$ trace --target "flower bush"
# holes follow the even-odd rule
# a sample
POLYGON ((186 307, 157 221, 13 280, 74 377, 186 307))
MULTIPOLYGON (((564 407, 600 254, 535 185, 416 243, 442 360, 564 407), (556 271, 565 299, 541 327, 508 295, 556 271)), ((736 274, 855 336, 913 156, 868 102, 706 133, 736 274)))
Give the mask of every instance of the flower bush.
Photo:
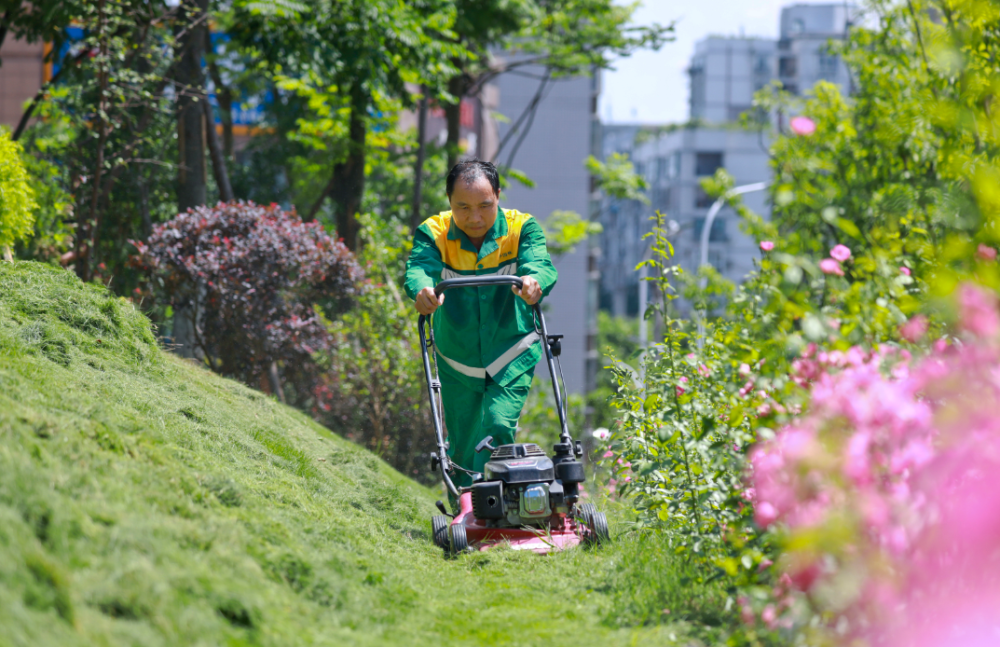
POLYGON ((1000 572, 996 539, 1000 530, 1000 381, 1000 324, 995 296, 966 283, 957 290, 960 338, 953 343, 941 340, 920 360, 893 347, 874 354, 855 347, 846 353, 823 353, 800 365, 799 377, 810 382, 810 412, 780 430, 775 438, 758 446, 752 453, 751 485, 756 493, 756 521, 781 533, 786 551, 777 565, 794 590, 804 593, 830 633, 865 639, 870 644, 929 646, 947 644, 958 635, 964 645, 994 644, 1000 600, 1000 572))
POLYGON ((664 338, 646 356, 642 381, 620 370, 608 465, 616 469, 616 488, 632 501, 639 528, 660 531, 670 544, 712 567, 704 577, 725 577, 733 608, 747 624, 731 644, 992 644, 996 623, 989 615, 1000 589, 994 549, 998 456, 993 419, 998 408, 997 311, 991 295, 999 291, 1000 136, 993 107, 1000 18, 995 2, 915 0, 905 3, 872 2, 842 45, 832 46, 850 67, 855 84, 850 98, 823 82, 803 98, 775 89, 758 94, 757 106, 767 113, 803 116, 773 138, 769 220, 751 213, 731 193, 732 179, 722 172, 702 184, 708 194, 726 199, 762 250, 758 265, 741 286, 727 286, 711 268, 700 268, 695 283, 667 261, 671 251, 664 231, 654 231, 653 283, 662 300, 655 310, 664 338), (695 320, 679 320, 670 302, 682 289, 695 320), (959 316, 946 306, 953 294, 959 316), (738 476, 749 468, 751 483, 738 476))

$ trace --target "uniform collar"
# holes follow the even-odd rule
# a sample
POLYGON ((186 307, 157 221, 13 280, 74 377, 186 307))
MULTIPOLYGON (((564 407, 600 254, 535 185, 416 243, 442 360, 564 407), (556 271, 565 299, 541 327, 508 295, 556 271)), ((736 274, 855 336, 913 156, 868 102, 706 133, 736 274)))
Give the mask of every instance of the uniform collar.
POLYGON ((496 220, 493 226, 487 233, 482 245, 481 249, 477 251, 465 233, 456 226, 454 216, 452 216, 447 236, 448 240, 457 240, 461 241, 461 248, 477 254, 477 258, 481 259, 487 256, 498 248, 497 239, 508 234, 508 227, 503 210, 498 207, 498 212, 496 220))

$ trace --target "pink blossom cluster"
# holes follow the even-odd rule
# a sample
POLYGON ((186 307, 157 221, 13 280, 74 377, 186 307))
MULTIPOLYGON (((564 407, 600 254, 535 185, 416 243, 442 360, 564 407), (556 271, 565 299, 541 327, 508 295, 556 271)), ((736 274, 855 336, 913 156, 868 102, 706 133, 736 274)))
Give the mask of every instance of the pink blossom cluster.
POLYGON ((830 257, 820 261, 819 266, 822 271, 827 274, 835 274, 841 276, 845 276, 840 263, 846 262, 851 256, 851 251, 846 245, 838 244, 831 249, 830 253, 830 257))
POLYGON ((957 290, 960 319, 958 343, 936 343, 925 358, 913 360, 904 351, 817 353, 811 348, 796 364, 797 379, 812 388, 810 411, 752 452, 750 480, 758 523, 766 527, 776 525, 787 534, 789 550, 779 561, 783 582, 804 593, 832 619, 830 626, 847 627, 844 642, 922 647, 949 644, 975 645, 1000 644, 1000 421, 1000 323, 995 296, 967 283, 957 290))

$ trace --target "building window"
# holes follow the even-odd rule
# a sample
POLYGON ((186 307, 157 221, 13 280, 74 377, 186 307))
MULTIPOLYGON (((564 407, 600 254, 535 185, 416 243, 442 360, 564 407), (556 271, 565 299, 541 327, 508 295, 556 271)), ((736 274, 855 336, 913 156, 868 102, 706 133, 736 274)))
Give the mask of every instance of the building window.
POLYGON ((769 59, 767 55, 757 55, 755 61, 754 74, 761 76, 769 76, 771 73, 771 67, 769 59))
POLYGON ((709 262, 718 272, 723 273, 731 269, 731 263, 729 263, 726 255, 723 250, 709 250, 708 257, 709 262))
POLYGON ((666 157, 657 157, 655 165, 656 163, 655 177, 657 181, 662 181, 668 179, 668 161, 666 157))
POLYGON ((826 80, 836 79, 839 60, 837 56, 824 53, 819 54, 819 77, 826 80))
POLYGON ((797 58, 793 56, 788 56, 779 58, 779 69, 778 74, 782 77, 793 77, 797 75, 797 58))
POLYGON ((696 190, 695 197, 695 209, 703 209, 708 208, 715 202, 715 198, 713 198, 706 193, 703 188, 699 186, 696 190))
POLYGON ((665 214, 671 211, 672 207, 671 200, 672 195, 671 188, 669 187, 658 189, 654 192, 652 201, 654 210, 658 211, 665 214))
MULTIPOLYGON (((709 242, 728 242, 728 238, 726 224, 726 219, 722 217, 717 217, 713 222, 709 237, 709 242)), ((700 217, 694 220, 694 227, 692 231, 694 241, 700 241, 704 227, 706 218, 700 217)))
POLYGON ((714 175, 717 169, 723 166, 723 153, 719 152, 698 152, 696 155, 696 175, 700 177, 714 175))
POLYGON ((741 117, 744 113, 750 113, 754 106, 749 105, 744 105, 728 106, 728 120, 734 122, 739 121, 741 117))

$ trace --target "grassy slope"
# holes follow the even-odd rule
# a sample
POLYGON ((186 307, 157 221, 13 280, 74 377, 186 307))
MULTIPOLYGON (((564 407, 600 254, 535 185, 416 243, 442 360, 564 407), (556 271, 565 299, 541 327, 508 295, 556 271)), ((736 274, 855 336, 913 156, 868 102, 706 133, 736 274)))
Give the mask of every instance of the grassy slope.
POLYGON ((0 266, 0 645, 439 644, 598 645, 689 642, 694 635, 711 642, 717 633, 703 624, 721 616, 719 592, 680 586, 681 569, 655 543, 626 537, 601 550, 580 550, 543 558, 502 550, 445 561, 427 538, 435 494, 401 476, 369 453, 333 435, 304 416, 260 394, 159 351, 147 321, 127 303, 60 271, 30 263, 0 266))

